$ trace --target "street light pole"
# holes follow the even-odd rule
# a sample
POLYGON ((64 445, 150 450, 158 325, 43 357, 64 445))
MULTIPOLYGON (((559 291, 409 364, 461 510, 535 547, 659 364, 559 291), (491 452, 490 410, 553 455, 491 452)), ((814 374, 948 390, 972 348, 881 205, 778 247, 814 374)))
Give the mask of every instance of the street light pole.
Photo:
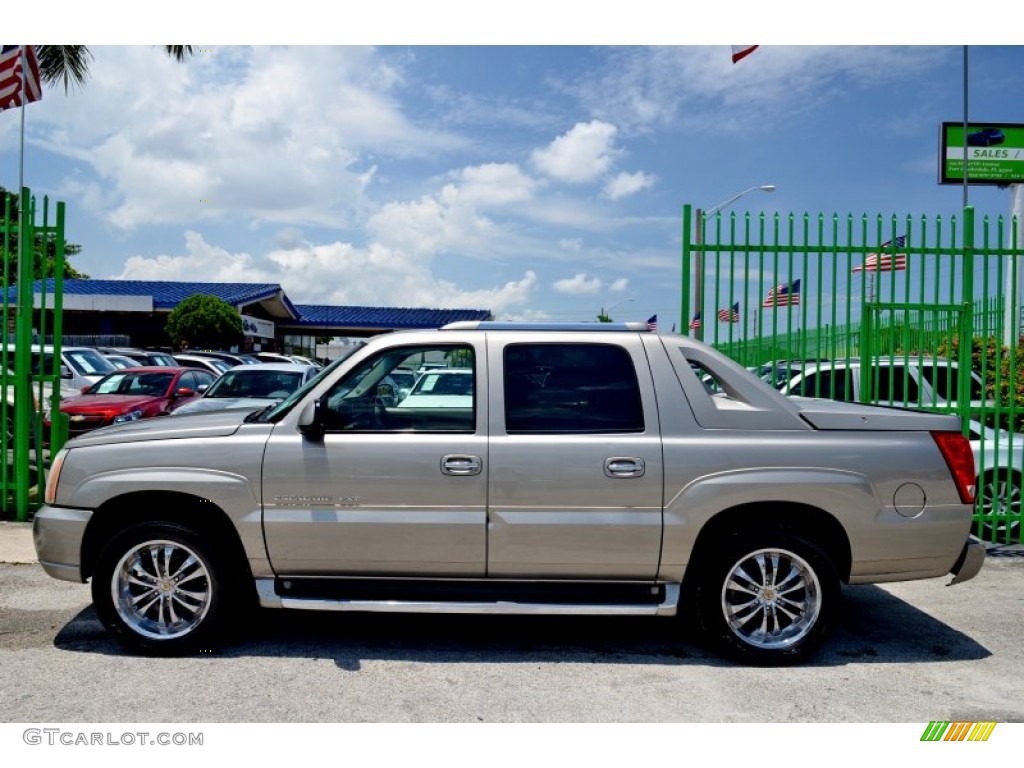
POLYGON ((599 316, 599 322, 611 322, 610 312, 618 306, 624 303, 634 301, 635 297, 629 297, 616 302, 607 308, 607 312, 602 305, 599 316), (606 320, 603 318, 609 318, 606 320))
POLYGON ((756 185, 742 191, 723 202, 718 204, 707 210, 696 209, 696 234, 695 269, 694 298, 695 302, 694 311, 701 313, 701 325, 695 329, 695 338, 703 342, 703 326, 705 320, 703 310, 703 283, 704 269, 703 260, 704 222, 706 218, 728 207, 750 192, 757 191, 772 192, 776 190, 776 185, 768 184, 766 185, 756 185))

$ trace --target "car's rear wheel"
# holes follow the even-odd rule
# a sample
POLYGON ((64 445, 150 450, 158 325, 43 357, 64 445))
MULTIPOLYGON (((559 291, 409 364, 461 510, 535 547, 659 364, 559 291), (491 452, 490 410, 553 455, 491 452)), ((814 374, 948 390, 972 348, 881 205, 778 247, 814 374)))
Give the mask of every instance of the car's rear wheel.
POLYGON ((697 599, 702 627, 709 639, 734 658, 749 663, 768 665, 790 664, 803 660, 818 646, 829 630, 836 612, 840 595, 839 579, 829 557, 815 543, 782 529, 767 529, 733 535, 712 555, 699 582, 697 599))
POLYGON ((218 559, 207 542, 191 529, 175 523, 146 523, 131 528, 114 537, 99 556, 92 581, 93 600, 101 621, 127 648, 151 654, 174 655, 212 649, 217 640, 224 615, 229 611, 232 590, 218 559))
POLYGON ((1020 472, 1004 469, 995 469, 985 473, 978 481, 978 491, 977 510, 979 514, 988 517, 979 522, 981 535, 986 540, 1000 542, 1011 542, 1019 541, 1021 536, 1022 486, 1020 472))

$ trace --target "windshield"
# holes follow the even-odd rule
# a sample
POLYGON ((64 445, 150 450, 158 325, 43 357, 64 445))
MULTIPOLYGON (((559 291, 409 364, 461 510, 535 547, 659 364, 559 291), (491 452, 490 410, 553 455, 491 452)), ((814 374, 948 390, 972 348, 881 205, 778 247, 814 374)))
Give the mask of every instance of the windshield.
POLYGON ((114 366, 96 350, 88 349, 80 349, 78 350, 68 350, 64 352, 64 357, 79 375, 101 375, 116 370, 114 366))
POLYGON ((366 342, 360 342, 349 348, 316 375, 287 398, 275 406, 267 410, 254 413, 252 417, 255 421, 275 423, 288 413, 294 406, 298 402, 323 379, 334 371, 343 362, 356 351, 364 346, 366 342))
POLYGON ((145 395, 150 396, 163 396, 167 391, 174 377, 173 373, 123 372, 118 372, 105 377, 88 389, 85 394, 95 395, 106 394, 133 396, 145 395))
POLYGON ((210 388, 204 397, 211 398, 269 398, 278 399, 287 397, 301 385, 303 370, 288 371, 253 370, 236 369, 224 373, 210 388))

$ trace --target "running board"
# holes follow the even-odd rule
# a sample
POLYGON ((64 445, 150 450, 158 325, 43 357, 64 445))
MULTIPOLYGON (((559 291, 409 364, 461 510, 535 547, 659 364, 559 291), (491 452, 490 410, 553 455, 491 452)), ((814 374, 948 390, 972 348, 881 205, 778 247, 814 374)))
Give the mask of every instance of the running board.
POLYGON ((529 601, 524 599, 464 599, 460 600, 414 599, 396 599, 337 597, 326 597, 307 595, 281 595, 273 578, 260 578, 255 581, 261 607, 324 611, 456 614, 523 615, 598 615, 667 616, 676 614, 680 592, 680 584, 658 584, 660 602, 625 602, 603 603, 586 601, 574 602, 529 601))

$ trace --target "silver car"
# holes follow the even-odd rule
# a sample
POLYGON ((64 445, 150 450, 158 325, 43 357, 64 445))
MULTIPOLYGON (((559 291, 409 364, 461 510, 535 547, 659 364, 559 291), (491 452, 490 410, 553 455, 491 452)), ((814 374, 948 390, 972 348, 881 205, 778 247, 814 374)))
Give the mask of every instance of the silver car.
POLYGON ((201 397, 189 402, 174 411, 173 416, 214 410, 243 409, 256 410, 281 401, 290 395, 314 377, 320 371, 315 366, 290 363, 261 363, 231 367, 220 376, 201 397))
POLYGON ((545 614, 696 615, 710 641, 731 656, 754 664, 789 664, 812 654, 836 619, 841 585, 953 576, 951 584, 973 578, 985 562, 983 543, 969 536, 975 474, 970 446, 954 416, 784 397, 711 348, 682 336, 651 332, 642 324, 529 325, 475 322, 377 337, 272 408, 256 412, 227 411, 142 421, 71 440, 55 458, 33 534, 41 564, 55 578, 90 582, 99 619, 128 647, 151 654, 187 653, 210 648, 252 601, 268 609, 545 614), (407 404, 396 397, 393 372, 447 370, 468 383, 453 400, 407 404))

